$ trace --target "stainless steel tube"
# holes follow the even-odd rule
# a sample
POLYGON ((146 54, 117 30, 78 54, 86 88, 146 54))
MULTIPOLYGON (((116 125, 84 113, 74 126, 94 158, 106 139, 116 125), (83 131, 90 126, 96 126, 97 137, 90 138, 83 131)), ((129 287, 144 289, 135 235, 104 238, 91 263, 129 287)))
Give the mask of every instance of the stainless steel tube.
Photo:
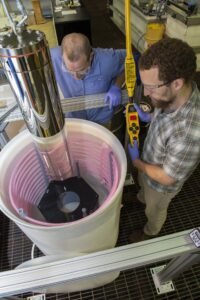
POLYGON ((8 35, 0 37, 0 56, 1 62, 16 98, 24 119, 30 132, 37 137, 49 137, 54 135, 61 131, 64 125, 64 119, 62 111, 57 87, 52 66, 47 42, 43 33, 38 31, 25 30, 21 28, 17 28, 17 36, 14 32, 10 32, 8 35))

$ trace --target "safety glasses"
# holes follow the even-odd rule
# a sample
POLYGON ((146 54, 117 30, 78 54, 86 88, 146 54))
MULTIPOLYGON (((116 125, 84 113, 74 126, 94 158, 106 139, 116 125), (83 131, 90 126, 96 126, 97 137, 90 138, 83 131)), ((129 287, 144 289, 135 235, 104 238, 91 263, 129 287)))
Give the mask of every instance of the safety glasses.
POLYGON ((62 60, 62 71, 66 73, 68 73, 72 75, 82 75, 80 76, 86 75, 89 71, 91 67, 89 64, 87 67, 86 67, 82 69, 77 71, 69 70, 66 65, 63 59, 62 60))
POLYGON ((145 89, 151 91, 152 91, 159 88, 167 85, 171 83, 172 83, 173 80, 171 80, 166 82, 165 82, 161 84, 155 85, 142 84, 145 89))

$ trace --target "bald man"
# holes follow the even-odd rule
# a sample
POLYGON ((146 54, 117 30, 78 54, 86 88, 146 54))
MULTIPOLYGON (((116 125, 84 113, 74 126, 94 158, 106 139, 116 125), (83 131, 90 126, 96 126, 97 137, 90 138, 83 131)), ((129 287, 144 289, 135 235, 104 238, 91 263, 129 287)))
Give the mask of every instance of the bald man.
POLYGON ((108 123, 112 117, 114 107, 120 105, 121 101, 121 86, 124 81, 124 66, 126 51, 123 49, 116 50, 112 49, 92 48, 88 39, 85 35, 78 33, 72 33, 65 36, 62 42, 61 47, 57 47, 50 50, 56 78, 59 89, 61 92, 61 97, 66 98, 102 93, 106 93, 105 102, 109 105, 105 107, 85 110, 67 113, 67 117, 71 117, 89 120, 103 125, 108 123))

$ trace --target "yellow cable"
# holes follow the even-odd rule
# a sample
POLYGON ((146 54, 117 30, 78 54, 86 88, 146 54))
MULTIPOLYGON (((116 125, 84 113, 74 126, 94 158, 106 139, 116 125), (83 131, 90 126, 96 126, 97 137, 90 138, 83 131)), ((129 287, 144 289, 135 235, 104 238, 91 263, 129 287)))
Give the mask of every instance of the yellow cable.
POLYGON ((126 85, 128 93, 129 98, 133 97, 136 80, 136 72, 135 63, 132 52, 131 39, 131 31, 130 12, 130 0, 125 0, 125 19, 126 39, 126 50, 125 69, 125 77, 126 85))
POLYGON ((130 103, 126 105, 126 124, 127 130, 129 137, 130 143, 133 147, 134 142, 137 140, 139 144, 139 119, 137 111, 136 111, 132 102, 132 99, 134 92, 136 81, 136 70, 135 63, 132 52, 131 37, 131 31, 130 10, 130 0, 125 0, 125 18, 126 40, 126 49, 125 70, 125 76, 126 86, 129 98, 130 103))

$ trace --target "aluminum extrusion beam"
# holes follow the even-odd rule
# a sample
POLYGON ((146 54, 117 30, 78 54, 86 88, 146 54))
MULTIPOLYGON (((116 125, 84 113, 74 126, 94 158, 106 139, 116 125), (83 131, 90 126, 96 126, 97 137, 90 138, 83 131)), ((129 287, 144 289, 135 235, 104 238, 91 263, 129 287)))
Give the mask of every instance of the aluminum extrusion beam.
POLYGON ((194 264, 199 262, 200 260, 200 253, 199 251, 196 253, 186 253, 180 256, 173 259, 168 263, 164 269, 157 274, 158 279, 161 284, 164 282, 171 280, 178 277, 180 274, 194 265, 194 264))
POLYGON ((84 278, 89 278, 92 276, 112 271, 120 271, 138 267, 176 257, 186 253, 197 252, 197 249, 188 235, 191 230, 187 230, 181 232, 141 242, 115 248, 90 254, 65 260, 43 264, 39 266, 29 267, 22 269, 0 272, 0 296, 8 296, 31 291, 35 289, 44 288, 55 284, 75 281, 84 278))

